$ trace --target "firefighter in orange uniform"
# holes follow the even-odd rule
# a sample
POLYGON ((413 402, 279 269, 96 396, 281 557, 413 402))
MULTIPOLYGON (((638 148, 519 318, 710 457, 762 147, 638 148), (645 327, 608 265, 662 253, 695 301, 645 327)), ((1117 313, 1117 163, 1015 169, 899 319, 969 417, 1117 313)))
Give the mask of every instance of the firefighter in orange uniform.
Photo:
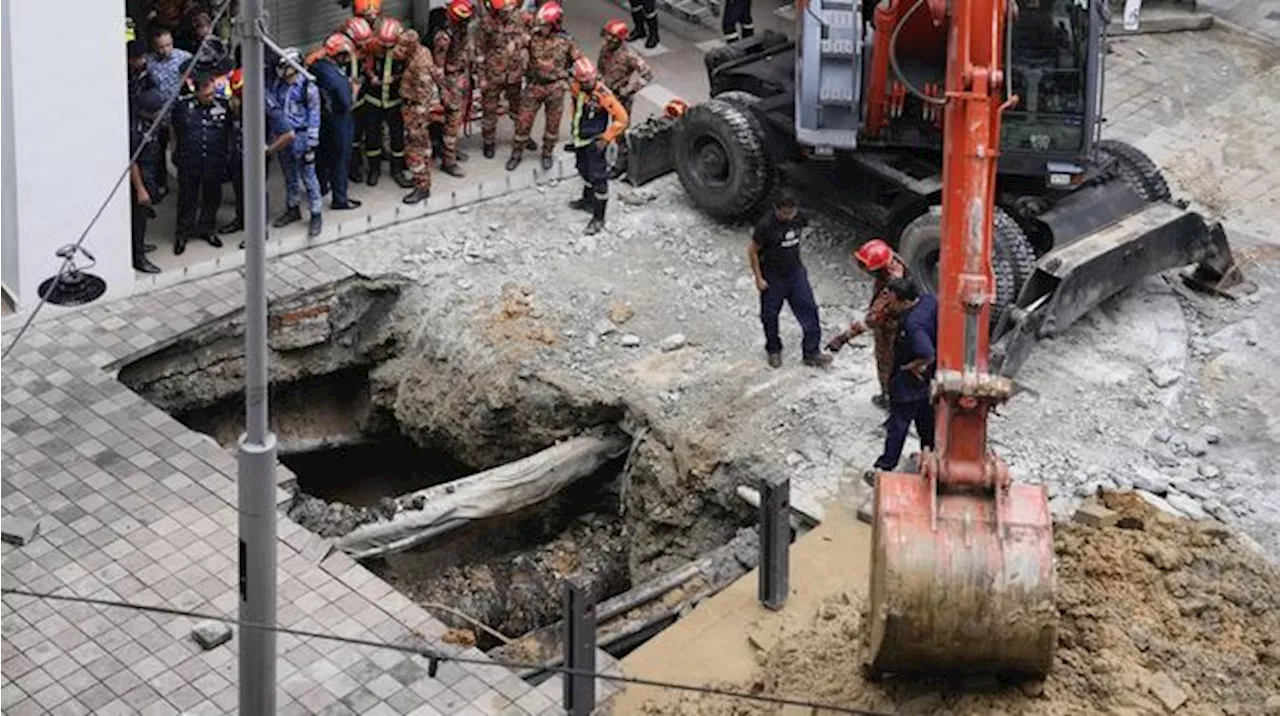
POLYGON ((582 197, 570 203, 570 208, 591 212, 592 217, 585 230, 586 235, 596 234, 604 228, 608 194, 609 169, 606 158, 606 149, 626 131, 629 121, 628 114, 611 90, 598 80, 596 68, 589 58, 579 57, 573 64, 573 80, 569 89, 573 100, 572 137, 577 169, 584 182, 582 197))

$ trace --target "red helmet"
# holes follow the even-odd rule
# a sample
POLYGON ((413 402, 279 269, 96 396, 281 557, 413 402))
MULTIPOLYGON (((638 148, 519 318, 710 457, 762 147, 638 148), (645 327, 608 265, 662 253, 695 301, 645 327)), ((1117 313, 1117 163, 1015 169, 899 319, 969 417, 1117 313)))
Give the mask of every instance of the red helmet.
POLYGON ((665 115, 674 119, 680 118, 688 109, 688 104, 682 99, 677 98, 671 100, 665 105, 664 110, 665 115))
POLYGON ((239 95, 243 88, 243 70, 238 68, 229 73, 228 78, 231 90, 234 95, 239 95))
POLYGON ((471 0, 450 0, 447 6, 447 14, 454 22, 464 22, 472 17, 473 13, 473 5, 471 0))
POLYGON ((535 24, 559 25, 563 17, 563 10, 560 4, 552 0, 539 7, 535 16, 535 24))
POLYGON ((630 33, 629 27, 625 21, 617 19, 612 19, 605 24, 602 31, 603 36, 616 38, 621 41, 626 41, 630 33))
POLYGON ((324 51, 330 57, 335 57, 342 54, 356 54, 356 46, 352 39, 347 35, 343 33, 333 33, 324 41, 324 51))
POLYGON ((877 238, 867 242, 857 249, 854 254, 855 258, 864 269, 874 272, 887 267, 893 259, 893 251, 885 241, 877 238))
POLYGON ((378 15, 381 11, 382 4, 381 0, 354 0, 353 7, 354 14, 358 16, 378 15))
POLYGON ((378 41, 385 47, 391 47, 395 45, 404 31, 402 23, 397 18, 387 18, 381 25, 378 32, 378 41))
POLYGON ((492 11, 498 12, 514 6, 514 0, 489 0, 489 6, 492 11))
POLYGON ((344 24, 343 31, 353 42, 358 47, 364 47, 373 39, 374 35, 372 27, 364 17, 349 17, 344 24))
POLYGON ((582 56, 575 60, 573 67, 573 78, 580 84, 588 84, 594 82, 597 77, 597 71, 595 65, 589 58, 582 56))

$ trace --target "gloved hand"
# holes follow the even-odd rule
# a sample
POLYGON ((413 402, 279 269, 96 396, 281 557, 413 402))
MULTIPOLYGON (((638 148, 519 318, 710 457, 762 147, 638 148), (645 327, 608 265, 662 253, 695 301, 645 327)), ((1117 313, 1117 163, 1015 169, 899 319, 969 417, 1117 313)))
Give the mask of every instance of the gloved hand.
POLYGON ((309 148, 304 152, 303 156, 303 160, 304 164, 310 165, 315 163, 316 159, 316 154, 315 149, 309 148))
POLYGON ((853 337, 848 331, 842 332, 834 337, 827 343, 825 347, 829 352, 836 353, 840 351, 853 337))
POLYGON ((569 142, 564 145, 564 152, 575 152, 576 148, 573 142, 569 142))

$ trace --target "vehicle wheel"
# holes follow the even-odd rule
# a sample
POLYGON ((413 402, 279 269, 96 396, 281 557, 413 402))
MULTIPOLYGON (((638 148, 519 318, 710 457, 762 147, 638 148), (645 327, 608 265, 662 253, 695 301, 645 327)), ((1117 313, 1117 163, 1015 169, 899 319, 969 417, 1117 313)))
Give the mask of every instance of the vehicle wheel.
MULTIPOLYGON (((1024 283, 1029 280, 1035 269, 1035 256, 1029 241, 1016 222, 1002 210, 997 207, 994 228, 992 266, 995 283, 995 293, 990 313, 991 324, 995 325, 1008 306, 1014 303, 1024 283)), ((911 274, 922 288, 931 293, 937 292, 941 230, 941 206, 934 206, 908 223, 898 239, 897 250, 911 274)))
POLYGON ((717 218, 729 220, 741 218, 759 205, 770 189, 772 172, 762 129, 751 111, 720 99, 712 99, 706 103, 690 108, 675 128, 672 147, 674 165, 685 190, 700 209, 717 218))
POLYGON ((759 97, 745 90, 728 90, 715 95, 715 99, 734 104, 741 107, 749 107, 758 104, 760 100, 759 97))
POLYGON ((722 65, 745 56, 745 51, 741 48, 732 44, 728 44, 711 50, 704 55, 704 64, 709 77, 716 69, 722 65))
POLYGON ((1109 159, 1118 163, 1118 175, 1146 201, 1150 202, 1170 200, 1171 194, 1168 185, 1159 167, 1142 151, 1125 142, 1114 140, 1100 140, 1095 146, 1101 160, 1109 159))

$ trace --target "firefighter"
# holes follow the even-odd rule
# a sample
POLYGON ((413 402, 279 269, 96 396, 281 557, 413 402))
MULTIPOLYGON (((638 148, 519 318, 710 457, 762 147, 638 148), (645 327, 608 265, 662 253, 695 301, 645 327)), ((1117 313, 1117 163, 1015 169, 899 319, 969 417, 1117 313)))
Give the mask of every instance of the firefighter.
POLYGON ((751 0, 726 0, 722 17, 722 28, 725 42, 732 43, 740 39, 746 39, 754 36, 754 25, 751 13, 751 0))
POLYGON ((354 0, 353 7, 353 16, 364 19, 372 28, 377 28, 381 16, 382 4, 381 0, 354 0))
POLYGON ((581 198, 570 203, 570 208, 592 212, 592 217, 585 230, 586 235, 596 234, 604 227, 608 196, 608 169, 605 150, 626 130, 629 120, 627 111, 603 82, 597 81, 597 69, 587 57, 578 57, 573 64, 573 79, 570 90, 573 98, 572 145, 576 155, 576 167, 584 182, 581 198))
MULTIPOLYGON (((631 11, 634 27, 626 38, 627 42, 632 42, 644 39, 646 48, 651 49, 657 46, 660 41, 656 0, 631 0, 631 11)), ((735 0, 727 0, 731 3, 735 0)))
POLYGON ((400 86, 404 65, 394 50, 399 39, 405 31, 400 21, 394 18, 385 18, 378 29, 376 39, 371 46, 371 56, 366 60, 364 83, 366 98, 365 156, 368 162, 367 181, 368 186, 376 186, 380 178, 383 149, 383 129, 385 125, 390 140, 390 167, 393 180, 404 189, 414 185, 405 175, 405 151, 400 86))
POLYGON ((431 150, 430 127, 430 116, 435 105, 440 102, 439 90, 445 79, 444 74, 433 61, 431 51, 420 43, 418 33, 414 30, 408 30, 401 35, 393 52, 405 67, 402 87, 404 124, 407 136, 408 168, 411 173, 413 190, 402 199, 405 204, 415 204, 429 198, 431 182, 430 169, 431 150))
POLYGON ((469 109, 472 88, 470 79, 472 50, 469 39, 468 24, 473 13, 472 0, 450 0, 446 11, 447 23, 435 33, 432 43, 434 63, 444 72, 444 83, 441 87, 441 96, 443 108, 443 121, 436 126, 440 127, 438 145, 441 171, 456 177, 464 176, 458 165, 458 161, 465 159, 465 155, 460 153, 457 147, 458 140, 469 109))
POLYGON ((370 56, 371 46, 375 38, 372 26, 363 17, 355 16, 346 21, 343 26, 343 31, 354 43, 356 50, 344 68, 351 84, 354 100, 352 113, 353 121, 353 137, 350 151, 349 178, 352 183, 364 183, 364 140, 368 118, 366 94, 363 78, 363 61, 370 56))
POLYGON ((936 371, 936 356, 938 305, 934 295, 921 295, 913 280, 899 277, 886 283, 886 291, 889 295, 889 310, 899 316, 899 329, 895 335, 893 372, 890 384, 890 416, 887 422, 884 452, 874 463, 873 469, 864 473, 864 480, 874 484, 875 471, 891 471, 897 467, 910 427, 914 422, 922 450, 935 448, 935 416, 930 394, 930 387, 936 371))
POLYGON ((500 100, 505 98, 507 102, 507 115, 514 123, 518 121, 525 58, 529 37, 527 21, 517 6, 516 0, 489 0, 490 10, 481 20, 478 37, 476 65, 479 69, 482 98, 482 131, 483 153, 486 158, 493 158, 496 152, 496 131, 500 100))
MULTIPOLYGON (((635 94, 653 80, 653 72, 645 60, 625 44, 628 31, 626 23, 621 20, 611 20, 605 24, 602 31, 603 41, 597 65, 600 81, 613 92, 629 115, 631 115, 635 94)), ((618 156, 610 178, 618 177, 625 171, 628 149, 625 139, 618 144, 618 156)))
POLYGON ((884 240, 876 238, 866 242, 854 252, 853 257, 856 263, 873 277, 874 283, 872 298, 863 322, 854 321, 847 330, 836 336, 826 345, 829 351, 838 352, 845 344, 868 329, 873 332, 874 349, 880 392, 871 401, 880 408, 889 407, 890 384, 893 371, 893 347, 899 326, 898 315, 890 309, 893 298, 887 287, 890 281, 905 277, 907 273, 905 265, 884 240))
POLYGON ((510 172, 519 166, 539 108, 545 108, 541 163, 543 170, 550 170, 553 165, 553 153, 558 142, 569 76, 575 61, 583 56, 570 35, 562 29, 563 10, 558 2, 551 1, 541 6, 534 16, 534 30, 529 40, 526 61, 525 87, 521 96, 519 117, 511 156, 505 165, 510 172))

